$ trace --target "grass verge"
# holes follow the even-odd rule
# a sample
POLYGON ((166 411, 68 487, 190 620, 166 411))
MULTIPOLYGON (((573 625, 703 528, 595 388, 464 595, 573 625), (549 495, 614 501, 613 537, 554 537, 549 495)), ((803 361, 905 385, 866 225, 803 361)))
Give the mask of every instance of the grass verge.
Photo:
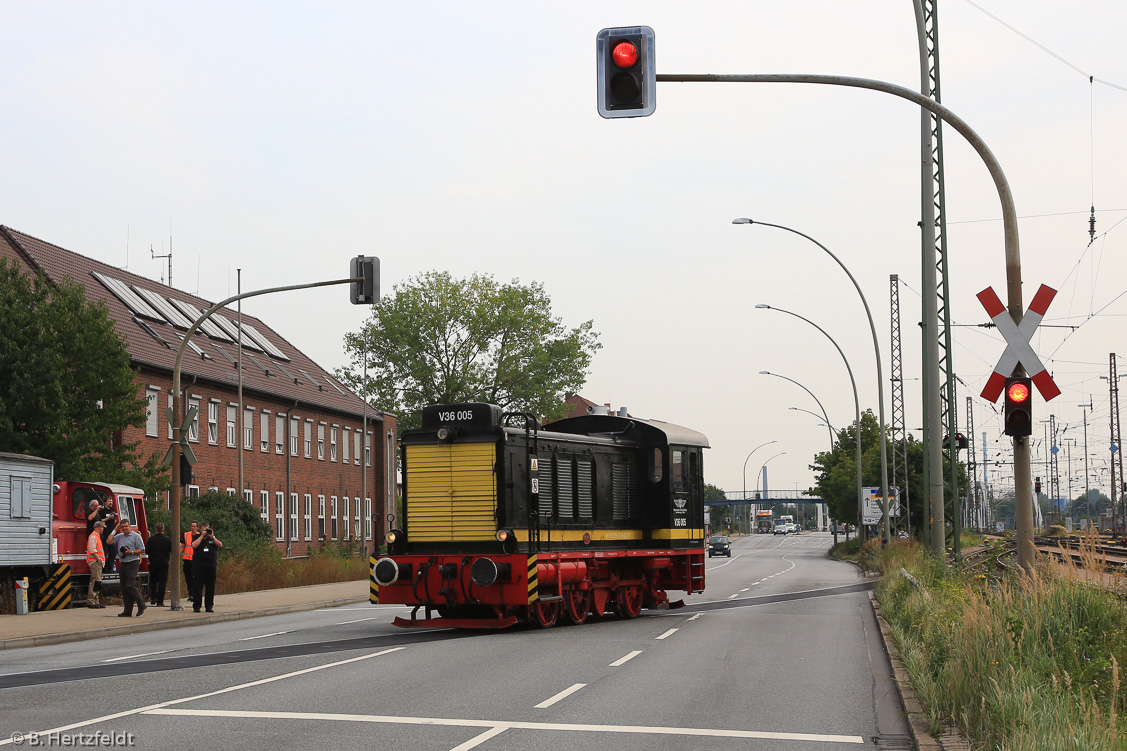
POLYGON ((368 556, 357 556, 356 550, 338 546, 323 552, 319 551, 306 558, 286 559, 277 550, 271 549, 252 555, 237 555, 221 558, 216 584, 216 594, 226 594, 348 581, 362 580, 368 577, 368 556))
POLYGON ((1125 703, 1120 688, 1119 667, 1127 656, 1127 619, 1121 588, 1107 588, 1081 579, 1074 570, 1042 564, 1032 575, 1018 573, 1001 546, 990 546, 957 566, 938 561, 913 541, 898 541, 885 551, 870 543, 859 553, 866 566, 884 573, 875 593, 898 645, 914 689, 936 734, 945 726, 956 725, 975 747, 1003 751, 1095 751, 1127 748, 1127 740, 1117 725, 1125 703))

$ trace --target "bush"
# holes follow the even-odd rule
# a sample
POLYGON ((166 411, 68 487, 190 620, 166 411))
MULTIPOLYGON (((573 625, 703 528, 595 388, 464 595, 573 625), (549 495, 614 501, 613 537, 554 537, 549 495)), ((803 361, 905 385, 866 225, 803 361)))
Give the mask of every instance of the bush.
POLYGON ((203 525, 210 525, 223 544, 222 554, 227 557, 253 558, 275 554, 280 556, 272 542, 273 532, 271 526, 262 520, 259 509, 243 498, 216 491, 212 491, 195 498, 184 498, 181 502, 181 536, 188 531, 192 520, 198 521, 203 525))

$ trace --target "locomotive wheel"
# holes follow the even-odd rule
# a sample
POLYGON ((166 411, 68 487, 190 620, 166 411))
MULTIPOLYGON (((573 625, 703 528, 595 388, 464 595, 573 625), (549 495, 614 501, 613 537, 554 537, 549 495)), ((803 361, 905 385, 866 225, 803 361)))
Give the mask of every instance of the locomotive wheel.
POLYGON ((531 619, 533 623, 541 628, 549 628, 555 625, 558 619, 560 608, 560 602, 556 601, 547 603, 539 600, 529 608, 531 619))
MULTIPOLYGON (((642 586, 638 584, 620 584, 615 590, 615 609, 618 616, 624 619, 636 618, 640 614, 642 607, 643 593, 642 586)), ((626 569, 620 573, 620 578, 629 580, 640 578, 638 572, 632 569, 626 569)))
POLYGON ((590 613, 591 605, 591 590, 584 590, 574 589, 567 592, 565 596, 566 606, 566 613, 569 619, 573 624, 578 625, 584 623, 590 613))

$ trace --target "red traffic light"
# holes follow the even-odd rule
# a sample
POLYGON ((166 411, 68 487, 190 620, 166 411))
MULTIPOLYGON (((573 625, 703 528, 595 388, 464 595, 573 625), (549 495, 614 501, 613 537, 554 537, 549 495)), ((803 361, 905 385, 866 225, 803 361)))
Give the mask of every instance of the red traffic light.
POLYGON ((1010 384, 1007 389, 1007 399, 1012 402, 1019 403, 1027 401, 1030 396, 1030 390, 1027 384, 1019 381, 1010 384))
POLYGON ((621 68, 629 68, 635 65, 638 59, 638 51, 636 46, 632 43, 628 41, 620 41, 613 49, 612 54, 612 58, 615 64, 621 68))

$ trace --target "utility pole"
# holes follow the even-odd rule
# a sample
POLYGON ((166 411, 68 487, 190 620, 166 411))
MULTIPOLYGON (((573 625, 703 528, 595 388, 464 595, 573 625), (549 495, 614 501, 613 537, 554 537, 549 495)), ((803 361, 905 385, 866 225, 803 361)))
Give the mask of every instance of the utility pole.
POLYGON ((1088 453, 1087 416, 1088 410, 1093 409, 1091 397, 1088 403, 1077 405, 1083 407, 1084 445, 1084 463, 1085 485, 1085 501, 1087 525, 1090 530, 1091 524, 1091 510, 1090 485, 1088 453))

